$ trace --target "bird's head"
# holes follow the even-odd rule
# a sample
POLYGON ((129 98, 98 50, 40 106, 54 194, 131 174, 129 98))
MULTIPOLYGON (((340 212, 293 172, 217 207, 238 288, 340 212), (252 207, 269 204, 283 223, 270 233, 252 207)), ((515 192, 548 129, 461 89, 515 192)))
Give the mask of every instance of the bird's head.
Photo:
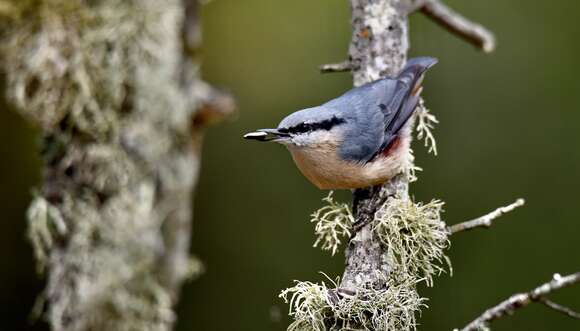
POLYGON ((273 129, 260 129, 254 132, 247 133, 243 138, 261 141, 268 141, 275 142, 290 146, 299 147, 314 147, 319 145, 328 144, 338 145, 342 139, 341 129, 347 121, 344 118, 332 110, 324 107, 315 107, 298 111, 289 115, 281 121, 277 128, 273 129))

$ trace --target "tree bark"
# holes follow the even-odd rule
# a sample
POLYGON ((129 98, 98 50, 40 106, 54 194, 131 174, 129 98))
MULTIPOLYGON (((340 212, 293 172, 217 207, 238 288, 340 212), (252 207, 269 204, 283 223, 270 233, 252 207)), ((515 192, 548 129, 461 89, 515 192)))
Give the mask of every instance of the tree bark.
POLYGON ((191 194, 197 180, 200 158, 201 135, 209 113, 215 110, 215 98, 224 97, 200 80, 195 54, 200 42, 197 0, 139 1, 115 0, 33 1, 9 0, 1 14, 5 30, 2 53, 9 98, 22 114, 42 128, 43 183, 29 209, 30 234, 41 269, 47 273, 47 285, 44 295, 48 320, 52 330, 171 330, 175 320, 173 309, 182 283, 192 271, 189 255, 191 232, 192 199, 191 194))
MULTIPOLYGON (((440 0, 350 0, 353 32, 349 50, 349 59, 345 63, 321 67, 324 72, 352 70, 354 85, 358 86, 385 76, 395 76, 405 64, 409 46, 408 15, 419 10, 454 34, 475 45, 485 52, 493 51, 496 44, 493 34, 482 26, 471 21, 449 8, 440 0)), ((409 199, 409 179, 404 173, 381 186, 356 190, 353 194, 353 211, 356 221, 354 228, 356 232, 350 242, 346 252, 346 266, 340 286, 350 292, 362 287, 381 289, 385 287, 385 280, 392 271, 389 265, 389 248, 382 244, 377 235, 372 231, 375 214, 380 207, 391 202, 387 198, 409 199)), ((402 130, 413 130, 413 117, 406 125, 402 130)))
MULTIPOLYGON (((349 53, 352 70, 354 85, 359 86, 386 76, 394 76, 403 66, 406 61, 407 53, 409 47, 407 14, 409 7, 409 1, 403 0, 386 0, 382 1, 362 0, 350 0, 353 30, 349 53)), ((352 291, 365 287, 378 289, 385 288, 385 278, 391 272, 387 257, 388 247, 382 244, 376 233, 372 231, 375 214, 380 207, 386 202, 389 197, 408 198, 408 178, 404 175, 399 175, 383 185, 374 187, 356 190, 353 194, 353 210, 356 220, 356 224, 365 224, 354 235, 350 241, 346 251, 346 267, 342 279, 340 287, 352 291)))

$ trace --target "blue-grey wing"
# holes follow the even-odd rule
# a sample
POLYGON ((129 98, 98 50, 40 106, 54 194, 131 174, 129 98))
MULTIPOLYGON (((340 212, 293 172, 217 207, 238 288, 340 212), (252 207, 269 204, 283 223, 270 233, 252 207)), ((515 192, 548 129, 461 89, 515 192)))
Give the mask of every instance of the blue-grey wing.
POLYGON ((418 90, 424 72, 437 62, 435 58, 422 57, 409 60, 404 68, 396 78, 386 78, 375 81, 356 88, 333 100, 323 106, 338 108, 346 119, 355 125, 348 125, 344 135, 345 143, 341 147, 339 153, 345 159, 361 162, 368 162, 389 147, 401 129, 411 116, 416 108, 419 101, 418 90))
POLYGON ((393 82, 390 83, 385 80, 383 80, 361 86, 350 91, 338 98, 330 101, 322 106, 332 108, 338 111, 348 124, 343 126, 343 142, 339 150, 339 155, 346 160, 363 163, 368 162, 380 149, 384 139, 386 123, 385 111, 387 106, 381 107, 380 105, 387 101, 384 97, 385 92, 389 93, 395 87, 393 82))
POLYGON ((386 131, 382 148, 387 148, 388 146, 398 134, 401 129, 413 114, 419 102, 419 95, 421 91, 421 84, 424 73, 431 67, 437 63, 437 59, 430 57, 416 57, 408 61, 396 78, 395 96, 392 100, 392 104, 388 112, 394 112, 387 115, 387 124, 384 131, 386 131))
MULTIPOLYGON (((382 144, 384 134, 383 115, 378 111, 374 111, 365 116, 347 115, 346 120, 349 125, 343 126, 344 130, 343 137, 344 141, 338 151, 341 158, 359 163, 367 163, 376 153, 382 144)), ((355 103, 352 108, 354 113, 359 112, 355 103)))

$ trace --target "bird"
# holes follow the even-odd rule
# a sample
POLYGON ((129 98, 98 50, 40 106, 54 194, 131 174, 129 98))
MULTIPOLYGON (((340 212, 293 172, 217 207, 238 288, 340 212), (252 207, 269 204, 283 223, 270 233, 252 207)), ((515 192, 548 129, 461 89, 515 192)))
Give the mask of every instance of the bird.
POLYGON ((322 190, 355 189, 378 185, 388 181, 403 171, 412 161, 412 156, 409 150, 412 137, 411 118, 419 102, 425 72, 439 61, 432 57, 417 57, 409 60, 396 76, 379 79, 352 89, 340 96, 321 105, 297 111, 287 116, 273 129, 261 129, 245 134, 243 138, 265 142, 275 142, 286 146, 299 170, 313 184, 322 190))

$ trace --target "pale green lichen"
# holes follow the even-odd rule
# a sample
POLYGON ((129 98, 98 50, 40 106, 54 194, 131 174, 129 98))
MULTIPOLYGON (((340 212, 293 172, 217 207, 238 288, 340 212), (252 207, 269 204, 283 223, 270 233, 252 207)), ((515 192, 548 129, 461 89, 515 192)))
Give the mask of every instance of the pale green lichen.
POLYGON ((428 148, 428 152, 437 155, 437 147, 435 138, 432 132, 435 127, 435 125, 439 123, 435 115, 431 113, 429 109, 424 105, 423 99, 420 99, 420 101, 417 112, 417 124, 416 128, 417 134, 417 140, 424 140, 424 146, 428 148))
POLYGON ((68 114, 79 120, 79 126, 85 129, 90 126, 85 122, 94 123, 93 130, 98 128, 99 134, 105 133, 110 127, 112 120, 106 118, 115 115, 109 109, 120 102, 119 92, 124 91, 118 84, 114 84, 113 79, 124 74, 124 69, 114 73, 106 70, 107 66, 103 62, 103 49, 107 47, 115 48, 120 44, 110 40, 91 38, 89 34, 90 28, 99 17, 98 7, 94 12, 81 6, 81 1, 38 1, 11 2, 12 4, 25 19, 10 27, 2 46, 2 52, 8 87, 7 96, 23 114, 46 130, 50 130, 68 114))
POLYGON ((414 182, 418 180, 417 172, 419 172, 423 170, 423 169, 415 165, 414 161, 415 157, 414 154, 413 149, 409 148, 407 151, 408 155, 407 160, 410 160, 409 161, 403 168, 403 173, 407 178, 408 182, 410 183, 414 182))
POLYGON ((327 197, 322 199, 326 204, 312 214, 310 222, 315 223, 315 234, 317 238, 313 246, 316 247, 320 246, 322 250, 330 251, 333 256, 336 253, 341 243, 342 238, 350 236, 352 227, 355 221, 350 208, 348 204, 335 201, 333 197, 333 191, 330 191, 327 197))
MULTIPOLYGON (((172 309, 176 290, 161 281, 160 271, 168 243, 161 230, 165 223, 188 214, 191 188, 196 170, 189 143, 191 99, 181 88, 180 76, 182 55, 181 32, 184 11, 180 0, 165 0, 162 5, 155 0, 0 0, 0 55, 7 96, 17 110, 44 130, 45 183, 28 210, 29 233, 40 268, 47 270, 47 285, 43 295, 48 303, 45 314, 53 330, 170 330, 175 317, 172 309)), ((198 263, 190 263, 190 273, 201 270, 198 263)))
POLYGON ((373 229, 383 243, 389 247, 388 254, 389 264, 396 272, 412 276, 425 281, 428 286, 433 286, 433 276, 445 272, 445 264, 451 268, 450 261, 444 253, 449 244, 447 227, 440 216, 444 202, 434 200, 426 204, 416 203, 410 200, 405 199, 389 198, 385 204, 377 211, 373 229))
POLYGON ((339 280, 331 281, 331 287, 327 286, 325 282, 318 284, 310 282, 295 281, 295 286, 282 291, 280 295, 290 306, 290 315, 294 320, 287 331, 332 331, 377 330, 408 331, 416 329, 416 314, 424 305, 425 299, 419 297, 415 289, 416 281, 410 278, 396 282, 392 279, 388 280, 384 289, 360 289, 355 293, 346 293, 336 290, 339 280))
MULTIPOLYGON (((433 283, 433 276, 439 274, 445 270, 445 264, 451 269, 451 265, 444 251, 449 246, 448 235, 446 225, 441 219, 443 202, 435 200, 425 205, 408 200, 390 198, 378 211, 375 216, 375 224, 373 229, 385 245, 389 246, 389 261, 392 268, 405 274, 414 275, 424 280, 431 287, 433 283)), ((311 222, 315 223, 315 233, 317 237, 313 247, 320 246, 322 250, 330 251, 333 256, 338 251, 343 239, 350 237, 355 219, 348 204, 335 201, 332 190, 323 200, 326 204, 311 215, 311 222)))
POLYGON ((202 276, 206 271, 206 267, 204 263, 198 256, 193 255, 189 257, 188 262, 185 278, 191 281, 196 279, 202 276))
MULTIPOLYGON (((1 54, 8 87, 7 96, 22 114, 50 133, 65 118, 72 127, 94 139, 104 139, 111 136, 118 127, 120 113, 119 109, 135 107, 144 110, 161 106, 165 109, 183 108, 178 102, 185 99, 179 93, 179 80, 175 76, 179 58, 175 58, 175 54, 181 54, 176 43, 171 43, 177 38, 166 38, 180 20, 180 14, 174 10, 175 2, 161 7, 151 0, 139 4, 132 0, 69 1, 57 0, 16 0, 3 2, 6 14, 13 19, 3 27, 1 54)), ((165 116, 177 115, 183 112, 166 112, 165 116)), ((180 117, 180 125, 186 126, 187 121, 180 117)))
POLYGON ((39 272, 43 271, 46 265, 48 253, 54 244, 55 238, 64 236, 67 232, 67 226, 58 208, 52 205, 45 199, 41 196, 36 196, 30 205, 27 212, 28 226, 28 237, 32 244, 37 263, 37 268, 39 272))
MULTIPOLYGON (((425 299, 418 295, 416 285, 423 281, 429 286, 433 286, 433 277, 445 271, 446 264, 451 271, 451 264, 444 251, 449 245, 447 228, 441 217, 443 202, 436 200, 426 204, 390 197, 375 214, 373 230, 388 249, 386 255, 391 271, 388 277, 384 277, 385 286, 379 290, 369 287, 359 287, 355 293, 346 294, 338 288, 339 280, 331 281, 330 287, 324 282, 318 284, 310 282, 296 281, 296 285, 281 292, 280 297, 290 304, 289 314, 294 320, 288 328, 289 331, 302 331, 313 330, 317 331, 376 330, 395 331, 416 329, 416 314, 424 305, 425 299)), ((317 240, 315 246, 322 243, 322 248, 336 253, 343 237, 350 236, 354 218, 348 205, 334 201, 331 193, 323 200, 327 204, 312 215, 312 221, 316 223, 317 240)))
POLYGON ((159 225, 154 209, 155 191, 153 183, 144 183, 133 189, 125 189, 114 198, 102 204, 96 203, 99 197, 87 192, 76 197, 65 195, 59 206, 65 220, 75 221, 66 237, 66 246, 59 245, 50 251, 50 271, 45 295, 51 301, 46 313, 54 330, 168 330, 173 320, 171 293, 161 284, 155 274, 157 259, 154 249, 160 246, 161 242, 155 231, 159 225))

